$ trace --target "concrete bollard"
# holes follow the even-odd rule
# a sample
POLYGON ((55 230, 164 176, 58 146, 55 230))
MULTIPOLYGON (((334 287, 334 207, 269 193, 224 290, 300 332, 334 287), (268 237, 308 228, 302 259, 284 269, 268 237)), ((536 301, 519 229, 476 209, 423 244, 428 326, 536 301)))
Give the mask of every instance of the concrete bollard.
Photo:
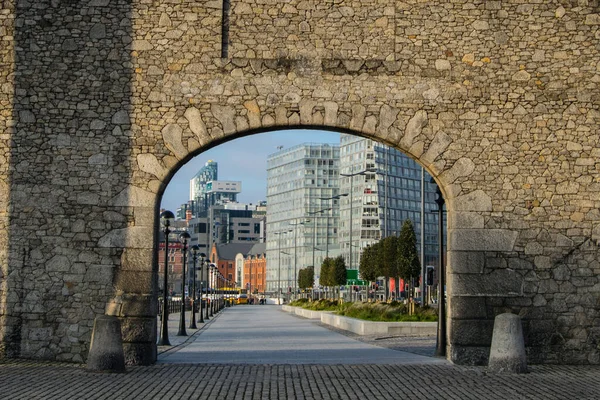
POLYGON ((508 313, 504 313, 496 316, 494 323, 493 335, 488 366, 488 371, 500 373, 527 373, 527 365, 522 326, 520 317, 514 314, 508 313))
POLYGON ((95 318, 87 362, 87 369, 93 371, 116 372, 125 372, 125 360, 121 332, 121 324, 117 317, 102 315, 95 318))

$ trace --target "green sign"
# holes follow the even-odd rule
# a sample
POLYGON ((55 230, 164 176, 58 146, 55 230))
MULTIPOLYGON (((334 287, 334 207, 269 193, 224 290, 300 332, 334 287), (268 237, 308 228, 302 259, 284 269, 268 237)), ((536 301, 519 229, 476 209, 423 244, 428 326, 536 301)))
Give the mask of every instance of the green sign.
POLYGON ((346 272, 347 277, 346 284, 347 285, 355 285, 364 286, 368 285, 368 282, 364 281, 365 280, 358 279, 359 275, 359 271, 355 269, 347 269, 346 272))

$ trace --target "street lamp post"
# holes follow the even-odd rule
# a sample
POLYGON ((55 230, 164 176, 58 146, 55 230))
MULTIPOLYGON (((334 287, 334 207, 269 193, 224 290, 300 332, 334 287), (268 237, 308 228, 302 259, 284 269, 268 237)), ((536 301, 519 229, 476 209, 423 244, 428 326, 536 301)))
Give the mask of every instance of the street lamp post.
POLYGON ((205 303, 203 307, 205 308, 205 320, 209 320, 209 289, 210 285, 209 278, 209 271, 210 265, 208 257, 205 261, 206 277, 206 286, 205 291, 206 293, 204 303, 205 303))
MULTIPOLYGON (((328 258, 329 252, 329 212, 327 215, 326 241, 326 258, 328 258)), ((342 197, 348 196, 348 193, 342 193, 344 194, 340 194, 327 198, 319 198, 319 200, 323 200, 327 201, 334 200, 338 200, 342 197)), ((327 209, 332 211, 332 215, 333 213, 333 205, 330 209, 327 209)))
POLYGON ((185 308, 186 302, 185 295, 186 279, 187 281, 186 272, 186 264, 187 246, 190 235, 186 232, 182 232, 179 236, 179 241, 183 244, 182 251, 183 256, 182 271, 181 298, 182 298, 180 314, 180 322, 178 331, 177 336, 187 336, 185 325, 185 308))
POLYGON ((203 315, 204 312, 203 307, 203 301, 202 297, 203 287, 203 273, 204 261, 206 256, 204 252, 199 254, 200 258, 200 311, 200 319, 199 323, 204 323, 205 321, 203 315))
POLYGON ((349 269, 353 269, 353 263, 352 265, 353 257, 353 212, 353 184, 354 176, 362 175, 366 175, 368 173, 375 173, 377 169, 373 168, 366 168, 368 169, 358 172, 354 173, 344 174, 340 173, 340 176, 349 177, 350 179, 350 215, 349 222, 350 220, 349 229, 349 252, 350 250, 349 259, 349 269))
POLYGON ((298 291, 297 288, 297 233, 298 225, 303 225, 310 221, 310 220, 306 219, 305 220, 291 224, 292 225, 294 226, 294 282, 293 286, 294 292, 294 297, 295 299, 298 291))
MULTIPOLYGON (((446 357, 446 328, 445 295, 445 278, 444 255, 443 212, 445 202, 440 189, 437 185, 436 192, 437 198, 435 200, 438 206, 438 219, 439 253, 438 294, 438 328, 435 356, 446 357)), ((435 182, 432 177, 432 183, 436 183, 435 182)))
POLYGON ((196 267, 199 249, 199 245, 195 245, 191 247, 191 251, 193 260, 193 272, 192 291, 193 295, 192 296, 192 306, 190 318, 190 324, 189 329, 197 329, 196 318, 196 267))
MULTIPOLYGON (((210 270, 210 278, 209 283, 210 291, 210 295, 208 295, 210 299, 210 307, 209 305, 210 311, 210 316, 213 317, 214 315, 214 287, 213 289, 214 283, 213 279, 214 267, 213 269, 214 264, 210 264, 209 266, 210 270)), ((207 270, 207 274, 208 276, 208 272, 207 270)))
POLYGON ((278 236, 278 283, 277 290, 278 288, 277 297, 277 304, 281 306, 281 238, 280 236, 291 231, 292 230, 287 230, 289 231, 282 231, 273 233, 278 236))
POLYGON ((165 252, 163 290, 163 300, 161 320, 161 334, 158 343, 159 346, 171 345, 169 340, 168 325, 168 298, 167 294, 168 286, 168 266, 169 234, 171 231, 169 228, 172 220, 174 219, 174 215, 171 211, 165 210, 159 215, 163 226, 163 231, 165 238, 165 252))

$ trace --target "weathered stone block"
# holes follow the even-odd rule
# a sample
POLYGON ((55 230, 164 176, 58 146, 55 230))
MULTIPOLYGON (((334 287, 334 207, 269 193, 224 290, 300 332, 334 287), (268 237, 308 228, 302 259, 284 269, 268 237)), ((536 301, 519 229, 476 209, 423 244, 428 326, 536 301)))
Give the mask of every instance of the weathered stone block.
POLYGON ((482 297, 463 297, 453 296, 449 302, 450 308, 450 314, 454 320, 463 319, 471 320, 476 319, 485 319, 489 317, 487 311, 486 299, 482 297))
POLYGON ((475 346, 488 346, 491 344, 494 321, 492 320, 459 320, 453 319, 451 324, 452 328, 449 340, 450 344, 453 346, 461 345, 470 347, 475 346))
POLYGON ((469 295, 472 296, 517 296, 522 294, 523 278, 513 270, 497 270, 486 274, 468 274, 449 274, 449 280, 448 285, 452 288, 453 294, 461 296, 469 295))

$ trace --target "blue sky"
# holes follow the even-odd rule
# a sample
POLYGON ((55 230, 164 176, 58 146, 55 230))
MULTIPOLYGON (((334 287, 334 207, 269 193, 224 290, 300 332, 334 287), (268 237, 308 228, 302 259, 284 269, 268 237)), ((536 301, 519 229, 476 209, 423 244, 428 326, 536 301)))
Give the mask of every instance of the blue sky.
POLYGON ((266 200, 266 162, 268 155, 278 151, 277 146, 287 148, 304 143, 334 143, 339 144, 339 133, 316 130, 283 130, 252 135, 230 141, 206 151, 193 158, 178 171, 169 184, 163 196, 161 207, 175 212, 178 207, 189 200, 189 181, 208 160, 215 160, 218 164, 218 180, 242 181, 242 192, 238 197, 238 202, 255 204, 262 200, 266 200))

